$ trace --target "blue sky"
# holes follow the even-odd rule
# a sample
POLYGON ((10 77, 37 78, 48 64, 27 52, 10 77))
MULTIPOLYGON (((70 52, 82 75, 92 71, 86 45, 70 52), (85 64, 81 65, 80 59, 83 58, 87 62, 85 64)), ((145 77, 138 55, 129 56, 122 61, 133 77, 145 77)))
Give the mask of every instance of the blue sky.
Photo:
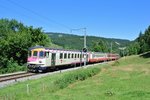
MULTIPOLYGON (((75 28, 81 28, 86 27, 87 29, 87 35, 97 36, 111 38, 116 38, 133 40, 137 37, 138 37, 140 31, 144 32, 146 28, 150 25, 150 0, 0 0, 0 18, 4 18, 15 19, 25 24, 25 25, 37 27, 42 27, 45 32, 55 32, 70 33, 70 29, 75 28)), ((81 31, 73 31, 73 34, 81 35, 84 33, 81 31)))

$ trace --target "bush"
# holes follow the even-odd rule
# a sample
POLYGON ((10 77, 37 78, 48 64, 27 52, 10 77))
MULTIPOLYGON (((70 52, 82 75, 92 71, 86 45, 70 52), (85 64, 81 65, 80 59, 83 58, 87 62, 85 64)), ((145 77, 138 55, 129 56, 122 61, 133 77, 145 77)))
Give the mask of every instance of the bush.
POLYGON ((0 70, 0 74, 9 73, 20 71, 22 71, 26 70, 26 66, 21 66, 17 64, 19 63, 17 63, 12 59, 9 60, 9 62, 8 60, 6 65, 8 65, 4 67, 6 68, 1 68, 0 70))
POLYGON ((61 78, 55 81, 54 83, 58 88, 62 89, 66 87, 70 84, 78 80, 82 80, 81 81, 93 76, 99 73, 100 72, 100 68, 94 67, 93 68, 81 69, 80 69, 76 71, 74 71, 70 73, 65 75, 61 78))
POLYGON ((119 66, 120 64, 121 63, 117 60, 111 65, 114 66, 119 66))

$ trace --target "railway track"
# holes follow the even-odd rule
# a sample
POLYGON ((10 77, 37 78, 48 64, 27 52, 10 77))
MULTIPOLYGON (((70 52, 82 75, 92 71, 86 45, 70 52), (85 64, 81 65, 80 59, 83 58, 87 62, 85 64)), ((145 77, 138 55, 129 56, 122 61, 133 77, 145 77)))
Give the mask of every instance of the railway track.
POLYGON ((28 80, 36 79, 50 75, 52 75, 56 73, 62 73, 68 71, 76 70, 80 68, 85 68, 95 65, 103 64, 106 62, 102 63, 92 64, 82 67, 74 67, 66 69, 61 69, 59 70, 46 73, 41 73, 43 74, 39 73, 34 73, 24 72, 11 74, 5 75, 0 75, 0 88, 6 87, 7 86, 11 84, 14 84, 18 82, 22 82, 28 80))
POLYGON ((0 77, 0 82, 2 82, 10 80, 16 80, 16 79, 30 76, 36 75, 36 73, 33 73, 26 72, 22 73, 18 73, 9 75, 1 76, 0 77))

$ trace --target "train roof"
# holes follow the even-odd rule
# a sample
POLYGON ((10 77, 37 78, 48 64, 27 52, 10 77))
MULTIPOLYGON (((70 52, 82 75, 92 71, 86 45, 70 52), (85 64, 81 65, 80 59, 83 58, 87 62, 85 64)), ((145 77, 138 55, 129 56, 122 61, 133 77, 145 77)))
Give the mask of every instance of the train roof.
POLYGON ((33 46, 35 47, 30 47, 29 50, 37 49, 42 48, 46 50, 54 50, 67 51, 77 52, 81 52, 83 50, 79 51, 81 50, 68 50, 62 49, 52 48, 40 46, 33 46))
POLYGON ((43 46, 33 46, 35 47, 30 47, 29 50, 41 48, 45 49, 44 48, 43 46))

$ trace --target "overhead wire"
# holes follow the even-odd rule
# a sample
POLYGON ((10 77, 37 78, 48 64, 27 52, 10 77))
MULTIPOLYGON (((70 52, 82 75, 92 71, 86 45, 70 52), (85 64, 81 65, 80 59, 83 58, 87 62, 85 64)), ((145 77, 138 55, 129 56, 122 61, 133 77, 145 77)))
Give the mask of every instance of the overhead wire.
POLYGON ((17 6, 35 15, 43 19, 49 21, 47 22, 51 21, 51 22, 56 24, 67 29, 71 30, 73 28, 68 27, 68 26, 53 20, 49 18, 38 13, 30 9, 23 6, 18 3, 11 0, 6 0, 9 2, 16 6, 17 6))
MULTIPOLYGON (((32 16, 27 15, 29 14, 21 13, 17 10, 13 8, 10 9, 10 6, 9 8, 7 4, 7 6, 5 5, 0 4, 0 8, 6 10, 7 9, 13 12, 14 14, 15 12, 15 15, 27 16, 25 17, 30 18, 32 16)), ((35 18, 33 19, 37 21, 44 22, 35 18)), ((47 22, 47 21, 43 24, 49 25, 47 22)), ((14 19, 12 16, 10 17, 13 19, 14 19)), ((5 18, 9 18, 7 17, 5 17, 5 18)), ((1 17, 3 18, 3 17, 5 16, 1 17)), ((22 18, 23 18, 23 17, 22 16, 22 18)), ((20 22, 20 19, 19 20, 20 22)))

